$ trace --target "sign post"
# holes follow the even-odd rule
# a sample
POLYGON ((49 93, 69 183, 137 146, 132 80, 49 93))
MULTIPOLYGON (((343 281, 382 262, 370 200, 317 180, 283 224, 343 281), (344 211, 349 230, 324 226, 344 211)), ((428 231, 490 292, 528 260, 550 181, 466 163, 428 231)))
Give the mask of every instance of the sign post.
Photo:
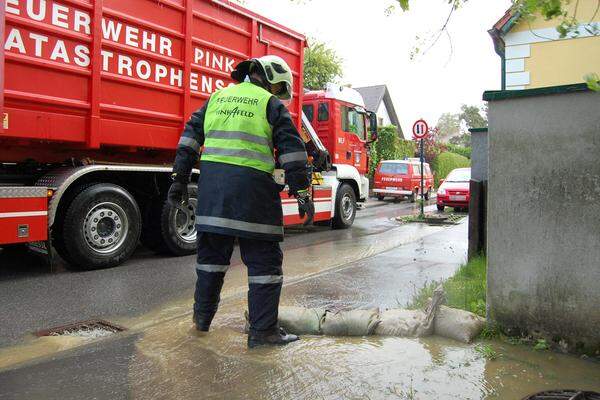
POLYGON ((413 134, 414 138, 420 140, 420 174, 421 178, 420 185, 420 217, 423 218, 424 216, 424 203, 425 199, 424 186, 424 139, 428 136, 429 130, 428 124, 423 119, 419 119, 413 126, 413 134))

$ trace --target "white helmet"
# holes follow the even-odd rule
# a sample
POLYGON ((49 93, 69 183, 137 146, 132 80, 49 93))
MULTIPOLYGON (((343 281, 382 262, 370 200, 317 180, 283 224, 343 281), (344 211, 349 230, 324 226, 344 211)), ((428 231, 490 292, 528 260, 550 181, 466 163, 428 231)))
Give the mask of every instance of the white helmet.
POLYGON ((284 83, 284 89, 275 95, 282 100, 291 100, 293 91, 293 76, 289 65, 280 57, 273 55, 268 55, 259 58, 255 58, 242 62, 236 66, 235 70, 232 72, 231 77, 238 82, 242 82, 255 68, 259 67, 261 71, 269 83, 273 85, 279 83, 284 83))

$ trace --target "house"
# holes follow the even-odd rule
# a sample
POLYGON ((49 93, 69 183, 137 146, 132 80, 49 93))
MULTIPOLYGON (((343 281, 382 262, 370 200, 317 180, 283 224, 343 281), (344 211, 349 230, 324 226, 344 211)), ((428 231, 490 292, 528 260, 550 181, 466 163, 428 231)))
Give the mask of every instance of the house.
POLYGON ((502 60, 502 90, 519 90, 562 85, 583 82, 586 74, 599 72, 600 62, 600 14, 597 0, 580 0, 567 5, 568 16, 575 15, 580 23, 578 36, 561 39, 556 28, 560 23, 559 19, 546 20, 541 16, 532 20, 523 17, 517 12, 510 10, 488 31, 494 42, 495 49, 502 60))
POLYGON ((399 136, 404 139, 404 137, 396 111, 388 89, 386 85, 379 85, 373 86, 359 88, 355 88, 363 97, 367 110, 377 113, 379 127, 393 125, 397 127, 399 136))

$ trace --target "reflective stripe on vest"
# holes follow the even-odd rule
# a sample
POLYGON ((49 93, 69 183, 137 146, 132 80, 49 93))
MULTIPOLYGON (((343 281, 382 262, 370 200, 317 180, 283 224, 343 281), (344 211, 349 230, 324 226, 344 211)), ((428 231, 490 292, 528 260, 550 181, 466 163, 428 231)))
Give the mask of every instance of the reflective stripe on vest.
POLYGON ((204 150, 202 154, 202 160, 232 164, 252 168, 269 173, 273 172, 275 164, 273 155, 272 134, 272 128, 268 122, 266 113, 269 100, 272 96, 269 92, 249 82, 239 84, 223 89, 212 95, 207 108, 204 125, 205 137, 204 150))

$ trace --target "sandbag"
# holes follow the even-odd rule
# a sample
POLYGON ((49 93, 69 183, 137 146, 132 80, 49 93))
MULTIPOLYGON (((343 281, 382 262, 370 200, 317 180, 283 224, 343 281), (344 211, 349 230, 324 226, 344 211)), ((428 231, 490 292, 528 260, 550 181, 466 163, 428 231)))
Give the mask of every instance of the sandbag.
POLYGON ((380 314, 380 323, 375 330, 374 334, 381 336, 414 337, 420 337, 432 335, 433 328, 432 324, 428 323, 427 314, 421 310, 392 309, 384 311, 380 314))
POLYGON ((484 319, 470 312, 462 310, 450 308, 445 306, 440 306, 435 317, 434 324, 434 334, 466 343, 469 343, 480 334, 485 325, 484 319))
POLYGON ((301 335, 316 335, 321 334, 321 325, 324 319, 326 311, 323 309, 311 309, 300 307, 282 307, 279 308, 278 322, 280 326, 290 333, 301 335))
POLYGON ((434 320, 440 306, 444 299, 444 293, 442 287, 438 286, 434 291, 432 297, 428 302, 427 306, 422 310, 416 310, 394 309, 384 311, 380 315, 380 322, 375 331, 375 335, 386 336, 409 337, 421 337, 433 334, 434 328, 434 320))
POLYGON ((376 309, 370 309, 366 310, 356 310, 333 312, 326 312, 324 321, 321 326, 322 333, 331 336, 364 336, 373 334, 380 321, 378 315, 380 310, 376 309))

